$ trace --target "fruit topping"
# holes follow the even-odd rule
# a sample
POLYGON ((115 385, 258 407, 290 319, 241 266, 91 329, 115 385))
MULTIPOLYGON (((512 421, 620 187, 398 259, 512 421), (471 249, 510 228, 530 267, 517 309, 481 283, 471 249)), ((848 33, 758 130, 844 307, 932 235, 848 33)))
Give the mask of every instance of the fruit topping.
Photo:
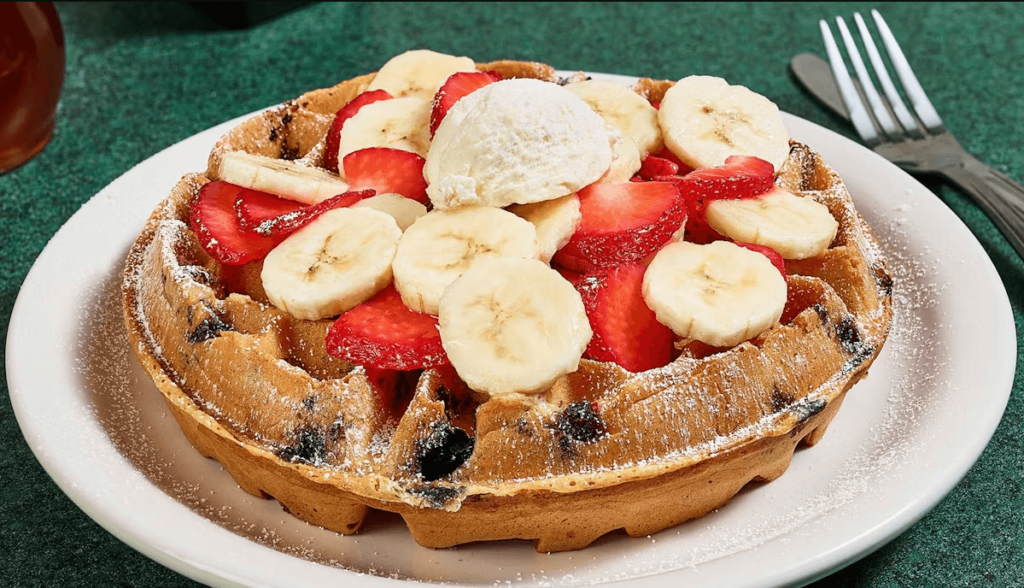
POLYGON ((347 191, 349 186, 339 177, 320 168, 308 166, 296 161, 286 161, 238 151, 224 153, 219 168, 219 179, 247 188, 269 193, 306 204, 313 204, 347 191))
POLYGON ((647 155, 641 162, 641 167, 637 173, 643 180, 652 180, 656 177, 661 176, 671 176, 678 175, 680 169, 679 165, 667 159, 651 155, 647 155))
POLYGON ((703 246, 685 241, 671 243, 659 251, 645 272, 643 283, 643 296, 649 307, 655 311, 659 322, 669 327, 684 340, 694 339, 715 347, 730 347, 756 336, 778 322, 788 299, 786 282, 766 256, 726 241, 717 241, 703 246))
POLYGON ((342 314, 329 329, 326 340, 326 348, 330 355, 361 365, 379 369, 402 370, 422 369, 442 366, 449 363, 442 347, 437 318, 413 311, 404 305, 396 289, 391 285, 369 300, 342 314))
POLYGON ((295 202, 264 193, 247 190, 236 199, 235 208, 239 218, 240 226, 243 231, 269 237, 274 236, 284 237, 305 226, 329 210, 352 206, 375 195, 373 190, 353 191, 338 195, 313 205, 303 206, 295 202))
POLYGON ((463 97, 485 86, 503 79, 502 75, 495 71, 472 71, 454 73, 441 85, 433 99, 430 120, 430 136, 433 137, 441 121, 456 102, 463 97))
POLYGON ((675 336, 672 330, 658 322, 656 316, 643 299, 642 288, 645 267, 638 263, 629 263, 613 267, 609 270, 588 274, 574 283, 580 291, 593 332, 593 336, 583 356, 591 360, 612 362, 631 372, 640 372, 666 365, 672 361, 675 336))
POLYGON ((215 181, 205 184, 200 190, 198 196, 190 212, 190 225, 204 250, 212 257, 221 263, 229 265, 241 265, 263 257, 280 242, 281 238, 270 238, 242 231, 234 206, 237 198, 250 190, 222 181, 215 181))
POLYGON ((722 165, 732 155, 752 155, 768 161, 776 168, 780 167, 790 154, 789 135, 777 106, 766 98, 742 86, 731 86, 724 79, 708 76, 690 76, 679 81, 666 91, 658 111, 658 119, 664 134, 665 145, 683 161, 695 169, 722 165))
POLYGON ((686 206, 673 182, 631 182, 616 184, 594 184, 579 191, 582 219, 579 226, 567 244, 554 256, 553 261, 570 269, 584 272, 628 262, 640 261, 655 252, 672 238, 686 220, 686 206))
POLYGON ((325 169, 338 173, 339 167, 339 160, 340 134, 346 121, 353 116, 365 105, 381 100, 390 99, 394 97, 385 90, 372 90, 361 93, 337 112, 330 128, 327 133, 323 161, 325 169))
POLYGON ((347 207, 327 211, 299 230, 291 234, 265 257, 260 276, 264 290, 271 304, 299 319, 315 320, 336 316, 371 298, 392 281, 391 265, 402 233, 393 217, 383 212, 367 208, 347 207))
POLYGON ((499 257, 476 262, 446 288, 440 301, 439 324, 442 344, 458 375, 472 390, 492 395, 511 393, 533 393, 545 390, 562 375, 575 371, 592 334, 580 295, 573 286, 540 260, 499 257))
POLYGON ((766 256, 779 271, 782 276, 788 280, 788 276, 786 270, 784 260, 780 254, 772 248, 767 246, 750 243, 735 241, 735 244, 750 250, 758 252, 766 256))
POLYGON ((583 99, 605 122, 609 127, 618 131, 641 155, 660 150, 663 145, 656 109, 645 99, 627 86, 607 80, 590 79, 569 84, 564 87, 583 99))
POLYGON ((343 158, 343 166, 351 190, 374 189, 378 194, 397 193, 423 204, 429 203, 426 193, 427 185, 423 175, 424 158, 417 154, 409 151, 384 147, 374 147, 351 152, 343 158))

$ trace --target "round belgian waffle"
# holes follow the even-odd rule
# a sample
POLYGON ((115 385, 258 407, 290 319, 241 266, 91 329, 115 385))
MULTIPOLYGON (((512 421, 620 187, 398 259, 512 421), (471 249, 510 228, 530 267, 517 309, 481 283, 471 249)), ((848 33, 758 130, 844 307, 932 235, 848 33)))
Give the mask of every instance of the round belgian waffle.
MULTIPOLYGON (((690 345, 669 365, 642 373, 630 373, 613 364, 582 360, 578 370, 559 379, 550 390, 535 396, 512 394, 485 399, 471 392, 450 369, 402 373, 367 370, 327 355, 323 339, 332 321, 299 321, 269 304, 259 281, 260 261, 237 267, 222 266, 205 253, 188 224, 190 206, 202 185, 216 179, 222 152, 236 150, 321 165, 325 135, 335 112, 367 87, 373 73, 313 92, 249 119, 223 137, 211 155, 207 173, 185 175, 153 213, 128 256, 123 285, 125 320, 134 350, 162 394, 185 435, 199 452, 220 462, 247 493, 277 499, 293 516, 344 534, 356 533, 371 508, 400 513, 418 543, 431 547, 514 538, 533 539, 539 552, 580 549, 604 534, 621 528, 634 537, 647 535, 723 507, 748 481, 770 481, 785 472, 797 445, 817 443, 848 391, 865 374, 883 345, 891 323, 891 279, 868 226, 857 213, 840 178, 809 148, 795 142, 776 183, 826 205, 840 225, 830 249, 815 258, 787 263, 789 298, 781 322, 753 339, 725 351, 690 345), (443 476, 453 462, 463 464, 443 476)), ((504 75, 558 81, 547 65, 505 61, 477 65, 504 75)), ((671 83, 641 79, 634 89, 651 101, 659 101, 671 83)))

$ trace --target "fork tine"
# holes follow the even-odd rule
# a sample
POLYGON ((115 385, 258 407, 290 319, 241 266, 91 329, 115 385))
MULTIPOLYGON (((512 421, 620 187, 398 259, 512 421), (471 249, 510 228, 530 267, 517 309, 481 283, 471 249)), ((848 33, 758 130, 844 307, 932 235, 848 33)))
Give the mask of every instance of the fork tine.
POLYGON ((859 13, 855 13, 854 18, 863 42, 876 75, 880 82, 891 107, 898 120, 906 131, 921 134, 919 127, 910 113, 896 89, 889 75, 886 67, 867 27, 863 19, 859 13))
POLYGON ((921 122, 931 131, 940 132, 944 130, 944 125, 919 83, 889 27, 878 11, 873 9, 872 15, 879 30, 880 35, 899 78, 921 122))
POLYGON ((837 86, 853 125, 863 141, 869 145, 877 144, 880 140, 875 126, 869 114, 854 85, 836 42, 826 21, 820 19, 819 24, 833 74, 836 78, 837 86))
POLYGON ((881 99, 860 56, 859 51, 845 22, 841 17, 836 17, 837 26, 842 37, 852 64, 856 72, 862 88, 871 108, 873 114, 885 133, 891 137, 898 137, 900 132, 881 99))

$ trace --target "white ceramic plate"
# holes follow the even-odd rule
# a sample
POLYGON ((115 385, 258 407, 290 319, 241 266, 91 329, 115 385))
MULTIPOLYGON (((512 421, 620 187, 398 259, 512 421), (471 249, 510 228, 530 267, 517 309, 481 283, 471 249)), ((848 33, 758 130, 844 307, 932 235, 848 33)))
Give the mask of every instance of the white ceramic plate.
POLYGON ((435 551, 416 546, 399 518, 374 514, 362 534, 346 538, 286 516, 276 501, 255 499, 242 491, 216 462, 200 457, 186 442, 153 384, 130 353, 121 318, 119 287, 123 259, 151 210, 183 173, 203 170, 213 143, 237 121, 230 121, 182 141, 136 166, 92 198, 54 236, 27 276, 14 309, 7 338, 7 373, 11 399, 24 436, 48 473, 79 507, 113 534, 151 558, 198 581, 223 586, 345 585, 354 587, 395 586, 406 580, 472 585, 572 585, 616 582, 630 586, 770 586, 808 583, 871 552, 909 527, 945 496, 975 462, 1002 417, 1012 384, 1016 355, 1014 323, 1006 292, 986 253, 959 219, 920 183, 863 147, 809 122, 787 115, 785 120, 794 138, 812 146, 845 177, 856 203, 881 240, 895 276, 895 321, 889 341, 866 379, 850 392, 821 444, 797 452, 787 473, 772 483, 747 487, 730 505, 703 518, 643 539, 611 534, 583 551, 540 555, 525 541, 480 544, 435 551))

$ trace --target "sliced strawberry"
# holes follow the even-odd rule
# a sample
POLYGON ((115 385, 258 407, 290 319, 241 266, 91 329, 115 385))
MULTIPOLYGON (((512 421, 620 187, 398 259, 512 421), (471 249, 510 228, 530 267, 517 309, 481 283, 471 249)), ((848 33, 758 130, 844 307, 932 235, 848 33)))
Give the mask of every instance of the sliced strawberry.
POLYGON ((678 174, 680 166, 670 160, 648 154, 643 158, 641 166, 637 174, 645 180, 652 180, 656 177, 661 176, 673 176, 678 174))
POLYGON ((344 123, 358 112, 363 106, 381 100, 390 99, 394 97, 384 90, 375 90, 361 93, 337 112, 333 122, 327 134, 324 155, 324 168, 337 173, 339 170, 338 159, 340 144, 340 134, 344 123))
POLYGON ((669 240, 686 219, 686 206, 672 182, 628 182, 616 184, 593 184, 579 191, 582 219, 576 231, 569 241, 554 257, 554 261, 564 267, 578 271, 588 271, 643 259, 656 251, 669 240))
POLYGON ((242 229, 262 236, 283 238, 305 226, 327 211, 339 208, 349 207, 364 199, 374 196, 375 190, 363 190, 346 192, 313 205, 301 205, 279 215, 268 218, 265 215, 270 213, 277 204, 268 207, 267 201, 251 199, 244 195, 236 201, 236 209, 242 229))
POLYGON ((429 315, 415 312, 406 307, 394 286, 389 286, 371 299, 342 314, 329 329, 326 339, 327 352, 331 355, 370 368, 397 370, 409 370, 443 366, 448 364, 448 359, 442 347, 437 320, 429 315))
POLYGON ((598 361, 613 362, 631 372, 640 372, 666 365, 673 360, 675 334, 669 328, 659 323, 642 297, 642 286, 645 267, 638 263, 627 263, 605 270, 588 274, 576 284, 584 303, 593 333, 592 338, 583 356, 598 361))
POLYGON ((433 100, 430 121, 430 135, 433 137, 439 125, 449 110, 458 100, 474 91, 492 83, 503 80, 503 76, 495 71, 476 72, 458 72, 450 76, 440 87, 433 100))
POLYGON ((785 263, 781 255, 771 247, 750 243, 734 241, 735 244, 745 248, 765 255, 788 282, 788 276, 785 267, 785 263))
POLYGON ((271 238, 242 232, 234 205, 240 194, 252 191, 220 180, 205 184, 201 189, 190 213, 190 224, 204 250, 213 258, 226 265, 241 265, 263 257, 280 242, 281 238, 271 238))
POLYGON ((306 206, 298 201, 282 198, 273 194, 254 190, 243 190, 236 199, 234 208, 239 220, 240 227, 243 232, 259 234, 269 236, 266 231, 260 229, 262 224, 301 209, 306 206))
POLYGON ((678 169, 677 172, 671 175, 683 176, 695 170, 693 168, 685 163, 680 159, 666 147, 656 153, 651 155, 668 161, 677 165, 678 169))
POLYGON ((423 174, 425 159, 416 153, 397 149, 382 147, 373 147, 352 152, 345 156, 342 164, 351 190, 373 189, 378 193, 397 193, 424 204, 430 203, 426 191, 427 184, 423 174))
POLYGON ((724 238, 707 224, 705 213, 706 204, 711 200, 726 199, 755 198, 768 191, 774 186, 774 168, 770 163, 754 157, 744 156, 730 156, 724 165, 712 168, 704 168, 690 172, 683 176, 656 176, 655 181, 673 182, 677 187, 681 196, 686 202, 688 217, 685 240, 700 243, 705 243, 724 238))

